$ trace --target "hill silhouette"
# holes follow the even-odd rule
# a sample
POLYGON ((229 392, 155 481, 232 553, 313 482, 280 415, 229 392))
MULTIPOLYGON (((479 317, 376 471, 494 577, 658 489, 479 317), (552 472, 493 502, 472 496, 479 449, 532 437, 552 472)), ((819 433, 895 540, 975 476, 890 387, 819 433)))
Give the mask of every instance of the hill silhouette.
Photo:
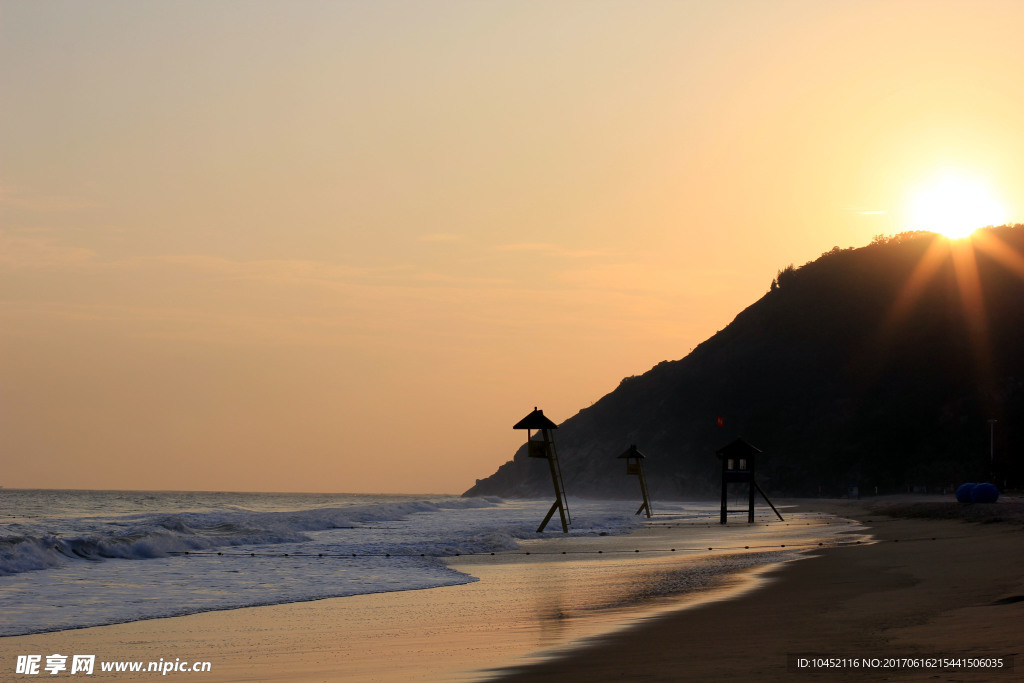
MULTIPOLYGON (((646 454, 647 475, 653 497, 714 495, 720 483, 714 451, 740 435, 764 451, 758 463, 758 480, 765 491, 789 495, 839 495, 854 483, 865 493, 944 489, 965 481, 995 480, 1001 487, 1020 485, 1024 472, 1019 461, 1024 441, 1024 225, 980 229, 971 240, 953 241, 925 231, 880 237, 867 247, 833 250, 799 268, 783 268, 767 293, 682 360, 663 361, 642 375, 625 378, 615 390, 561 424, 555 436, 567 492, 575 496, 638 497, 636 478, 626 477, 617 455, 634 443, 646 454), (995 419, 994 460, 990 458, 990 419, 995 419)), ((551 496, 547 464, 527 458, 524 446, 492 475, 479 481, 465 495, 551 496)))

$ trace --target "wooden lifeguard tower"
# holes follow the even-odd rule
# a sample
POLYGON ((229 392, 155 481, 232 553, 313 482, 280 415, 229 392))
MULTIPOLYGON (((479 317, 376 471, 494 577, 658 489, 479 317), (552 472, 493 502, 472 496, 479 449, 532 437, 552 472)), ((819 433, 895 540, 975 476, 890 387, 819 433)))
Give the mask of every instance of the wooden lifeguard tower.
POLYGON ((618 456, 618 459, 626 459, 627 463, 626 474, 638 476, 640 485, 643 502, 635 514, 639 515, 642 512, 646 510, 646 517, 651 518, 652 514, 646 480, 643 465, 643 460, 647 457, 640 452, 635 444, 618 456))
POLYGON ((755 478, 756 461, 757 457, 762 451, 741 438, 737 439, 717 451, 715 456, 721 461, 722 473, 720 523, 727 524, 728 512, 728 484, 736 482, 748 484, 748 523, 754 523, 754 496, 755 490, 761 494, 780 520, 785 520, 757 484, 755 478))
POLYGON ((546 459, 549 463, 549 467, 554 487, 556 499, 554 503, 537 530, 542 532, 552 517, 555 511, 559 511, 563 532, 567 533, 571 520, 565 494, 564 485, 551 430, 558 429, 557 425, 545 416, 542 411, 535 407, 531 413, 514 425, 512 429, 524 429, 528 431, 527 445, 529 457, 546 459), (537 431, 536 436, 531 432, 537 431))

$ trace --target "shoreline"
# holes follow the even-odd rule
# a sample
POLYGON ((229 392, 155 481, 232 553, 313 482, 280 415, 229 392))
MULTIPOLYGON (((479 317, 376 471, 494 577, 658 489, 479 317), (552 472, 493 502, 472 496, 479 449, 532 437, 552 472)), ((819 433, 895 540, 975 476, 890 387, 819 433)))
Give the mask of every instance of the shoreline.
MULTIPOLYGON (((794 557, 793 544, 835 534, 820 518, 809 516, 805 524, 735 525, 725 530, 705 519, 672 518, 672 514, 623 536, 555 536, 525 541, 517 551, 449 558, 448 567, 479 579, 465 584, 414 591, 398 591, 226 610, 61 631, 0 638, 0 666, 12 673, 17 655, 95 654, 97 661, 210 661, 213 668, 202 676, 209 681, 269 680, 327 680, 420 681, 490 679, 504 667, 553 657, 605 633, 620 630, 659 613, 676 611, 685 605, 718 600, 753 590, 767 567, 794 557), (709 553, 693 546, 713 545, 734 547, 709 553), (792 544, 788 550, 778 549, 779 542, 792 544)), ((146 673, 116 675, 118 680, 144 680, 146 673)), ((170 673, 172 679, 186 680, 189 675, 170 673)))
POLYGON ((987 506, 962 506, 928 497, 901 496, 867 501, 794 500, 798 510, 828 513, 862 522, 877 542, 867 545, 829 548, 813 552, 806 561, 788 563, 769 572, 769 580, 759 591, 741 598, 691 607, 609 635, 589 646, 541 663, 506 670, 498 680, 508 683, 521 681, 682 680, 891 680, 1011 680, 1020 673, 1005 669, 922 669, 923 658, 954 656, 985 659, 1003 657, 1020 668, 1024 664, 1024 503, 1018 501, 987 506), (868 670, 861 668, 796 670, 794 658, 800 655, 839 659, 902 658, 907 668, 868 670))
MULTIPOLYGON (((738 680, 843 679, 843 672, 809 673, 788 670, 788 656, 800 653, 862 657, 935 655, 940 653, 1018 655, 1024 644, 1024 552, 1024 525, 1009 523, 980 524, 942 517, 951 506, 921 497, 867 501, 791 500, 784 503, 810 520, 823 514, 863 522, 848 529, 872 534, 878 543, 804 551, 798 559, 733 571, 718 583, 665 592, 661 580, 689 560, 682 555, 623 556, 600 563, 574 556, 556 557, 559 548, 592 549, 607 539, 556 538, 533 541, 551 552, 455 558, 450 565, 481 580, 456 586, 246 608, 0 639, 0 666, 12 673, 17 654, 97 654, 97 660, 212 661, 204 681, 403 680, 601 681, 606 680, 738 680), (665 593, 650 601, 643 591, 665 593)), ((703 533, 722 539, 742 539, 748 532, 794 534, 784 526, 732 524, 726 530, 715 524, 692 525, 673 537, 699 543, 703 533)), ((618 539, 647 550, 659 547, 670 535, 655 525, 618 539)), ((1024 502, 991 505, 1004 517, 1024 520, 1024 502)), ((105 674, 118 680, 144 680, 153 674, 105 674)), ((991 677, 956 671, 951 679, 991 677)), ((919 678, 948 680, 931 670, 919 678)), ((187 680, 196 674, 171 674, 170 680, 187 680)), ((915 681, 916 672, 903 671, 898 676, 915 681)), ((863 680, 863 670, 844 675, 863 680)))

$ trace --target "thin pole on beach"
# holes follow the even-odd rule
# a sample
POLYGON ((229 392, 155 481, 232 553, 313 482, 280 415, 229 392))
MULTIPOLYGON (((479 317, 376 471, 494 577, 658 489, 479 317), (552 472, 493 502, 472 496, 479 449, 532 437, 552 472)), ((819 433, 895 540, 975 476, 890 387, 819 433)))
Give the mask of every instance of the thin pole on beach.
POLYGON ((990 471, 992 482, 995 483, 994 460, 994 424, 998 421, 995 419, 989 419, 988 422, 990 426, 990 471))

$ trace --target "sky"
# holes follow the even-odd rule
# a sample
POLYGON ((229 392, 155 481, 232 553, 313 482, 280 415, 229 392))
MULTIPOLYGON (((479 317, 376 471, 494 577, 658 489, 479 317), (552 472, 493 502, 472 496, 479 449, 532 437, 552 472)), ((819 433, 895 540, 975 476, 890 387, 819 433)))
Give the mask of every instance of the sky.
POLYGON ((510 428, 535 407, 559 423, 662 360, 680 359, 764 294, 779 269, 921 225, 921 197, 943 196, 949 176, 983 189, 1003 211, 978 223, 1024 221, 1024 78, 1024 2, 651 1, 232 1, 72 2, 0 0, 0 484, 5 487, 459 494, 511 458, 525 434, 510 428))

